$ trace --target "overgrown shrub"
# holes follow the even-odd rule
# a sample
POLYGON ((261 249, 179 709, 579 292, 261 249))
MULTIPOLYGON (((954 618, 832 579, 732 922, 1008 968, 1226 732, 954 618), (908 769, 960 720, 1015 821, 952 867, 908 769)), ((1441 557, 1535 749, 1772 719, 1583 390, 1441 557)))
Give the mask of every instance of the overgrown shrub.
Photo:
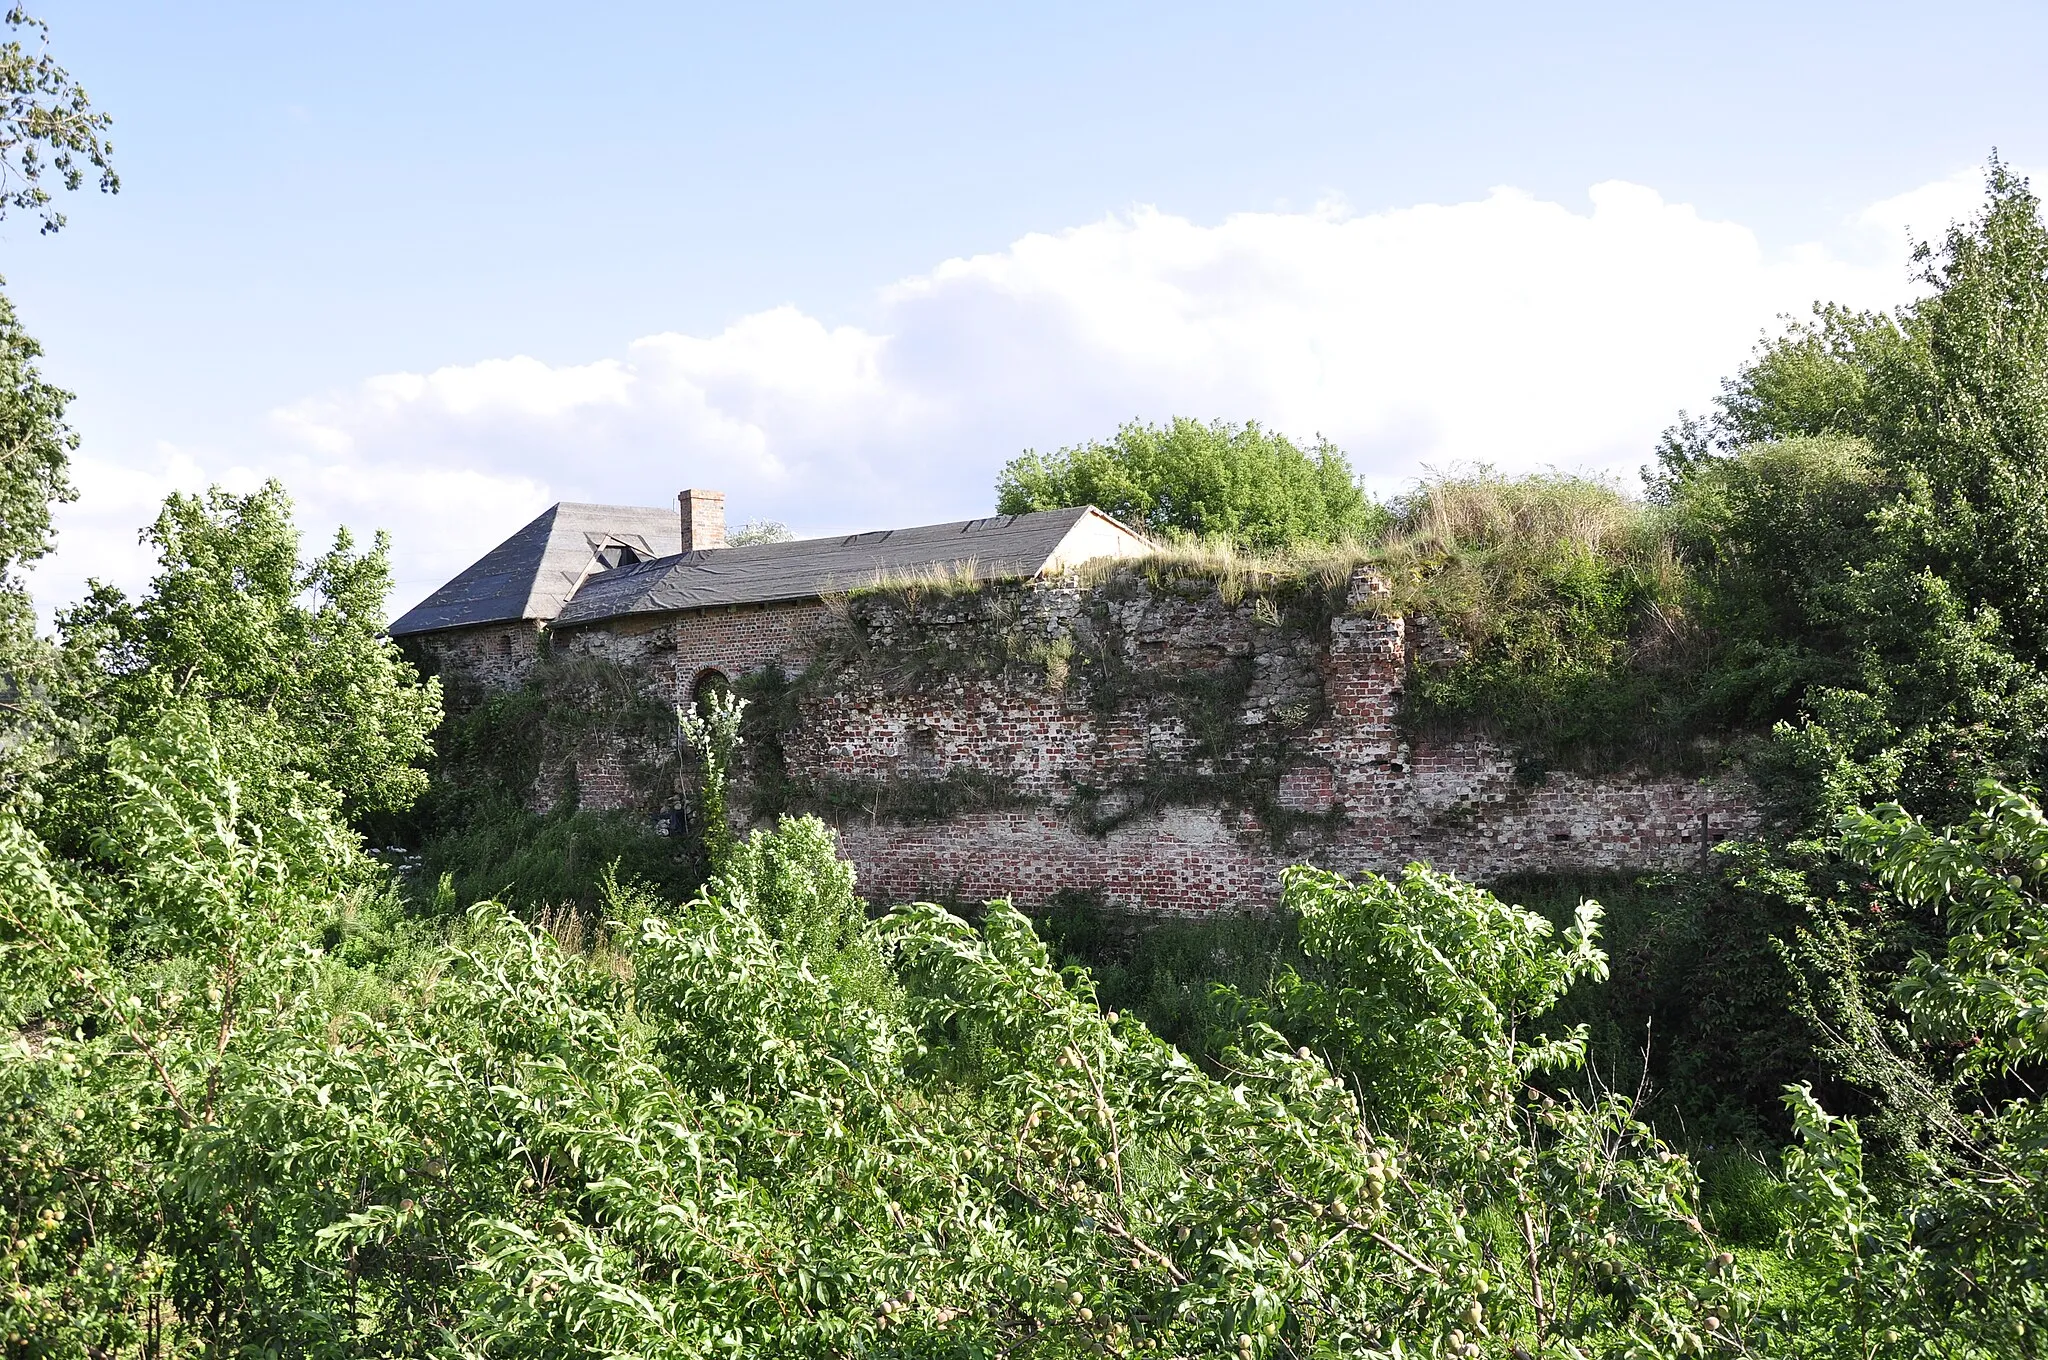
POLYGON ((1800 946, 1807 961, 1833 970, 1818 990, 1811 1013, 1827 1035, 1826 1053, 1841 1074, 1870 1093, 1892 1127, 1893 1151, 1907 1162, 1883 1180, 1870 1173, 1858 1121, 1830 1115, 1804 1086, 1786 1094, 1800 1140, 1787 1154, 1795 1254, 1838 1279, 1841 1329, 1871 1351, 1916 1355, 1934 1349, 2003 1355, 2030 1355, 2048 1318, 2048 1112, 2039 1084, 2048 1071, 2048 1029, 2041 1022, 2048 971, 2048 821, 2035 801, 1989 781, 1978 788, 1978 808, 1962 825, 1933 829, 1894 804, 1846 814, 1840 825, 1844 854, 1881 884, 1885 901, 1938 911, 1947 926, 1945 941, 1914 958, 1887 995, 1857 984, 1858 958, 1809 933, 1800 946))
POLYGON ((391 832, 420 846, 415 896, 429 891, 445 874, 459 903, 494 900, 523 908, 567 904, 594 909, 602 899, 606 868, 677 898, 693 894, 707 872, 704 851, 670 807, 607 811, 581 808, 578 791, 565 776, 578 749, 603 742, 610 758, 625 761, 635 785, 656 792, 676 784, 680 744, 673 707, 650 696, 631 670, 592 659, 549 657, 534 666, 518 689, 464 692, 437 738, 432 784, 417 810, 391 832), (549 771, 562 783, 541 788, 549 771))
POLYGON ((1279 973, 1303 962, 1292 917, 1280 912, 1220 913, 1200 920, 1141 916, 1106 906, 1099 895, 1070 890, 1056 895, 1034 918, 1035 925, 1064 963, 1086 969, 1104 1006, 1134 1016, 1161 1037, 1191 1055, 1210 1060, 1235 1041, 1244 1017, 1240 997, 1265 998, 1279 973))
POLYGON ((1321 438, 1305 449, 1251 421, 1242 425, 1177 418, 1162 427, 1131 421, 1110 438, 1046 454, 1028 451, 1004 466, 997 483, 997 512, 1011 514, 1093 504, 1135 527, 1165 537, 1205 537, 1268 550, 1304 543, 1330 543, 1369 537, 1383 520, 1383 511, 1362 492, 1342 451, 1321 438))
POLYGON ((471 804, 462 820, 427 837, 417 860, 414 897, 432 892, 445 875, 452 902, 497 901, 522 909, 571 904, 591 909, 601 905, 606 870, 632 881, 648 884, 671 898, 692 894, 705 877, 706 861, 696 840, 679 834, 660 835, 644 813, 563 809, 541 815, 503 802, 471 804))
POLYGON ((1426 647, 1403 695, 1403 720, 1410 730, 1429 734, 1478 730, 1502 740, 1532 772, 1554 766, 1602 769, 1631 765, 1696 769, 1712 767, 1717 755, 1696 739, 1720 733, 1697 722, 1695 693, 1709 654, 1693 616, 1695 603, 1663 513, 1598 481, 1560 475, 1509 478, 1480 474, 1428 482, 1398 506, 1398 528, 1374 554, 1391 587, 1389 606, 1443 639, 1433 656, 1426 647))

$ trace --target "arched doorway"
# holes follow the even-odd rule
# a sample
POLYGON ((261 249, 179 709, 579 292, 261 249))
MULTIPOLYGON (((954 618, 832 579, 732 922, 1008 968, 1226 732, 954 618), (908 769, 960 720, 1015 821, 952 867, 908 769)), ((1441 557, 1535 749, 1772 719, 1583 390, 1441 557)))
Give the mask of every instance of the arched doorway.
POLYGON ((701 716, 707 715, 711 700, 716 696, 730 695, 732 687, 729 677, 722 671, 716 668, 705 668, 698 673, 691 685, 690 694, 691 708, 701 716))

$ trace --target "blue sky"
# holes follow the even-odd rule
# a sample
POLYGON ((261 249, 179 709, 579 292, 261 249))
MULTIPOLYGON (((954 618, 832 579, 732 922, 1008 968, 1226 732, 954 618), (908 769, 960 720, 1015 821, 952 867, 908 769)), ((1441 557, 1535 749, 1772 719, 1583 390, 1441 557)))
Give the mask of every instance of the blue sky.
POLYGON ((553 498, 663 502, 685 483, 727 488, 735 511, 820 532, 982 512, 996 467, 1023 446, 1057 447, 1136 416, 1248 417, 1340 440, 1376 486, 1392 490, 1427 464, 1632 468, 1677 405, 1702 403, 1773 315, 1823 294, 1880 306, 1906 297, 1905 228, 1928 234, 1971 205, 1975 169, 1994 144, 2022 168, 2048 164, 2048 104, 2038 93, 2048 14, 2041 6, 1034 6, 152 5, 64 0, 44 6, 57 55, 115 117, 121 196, 76 199, 58 238, 16 220, 0 233, 0 272, 77 402, 82 497, 37 585, 47 607, 95 573, 134 587, 148 575, 133 532, 165 489, 284 476, 311 527, 388 525, 398 537, 401 608, 553 498))

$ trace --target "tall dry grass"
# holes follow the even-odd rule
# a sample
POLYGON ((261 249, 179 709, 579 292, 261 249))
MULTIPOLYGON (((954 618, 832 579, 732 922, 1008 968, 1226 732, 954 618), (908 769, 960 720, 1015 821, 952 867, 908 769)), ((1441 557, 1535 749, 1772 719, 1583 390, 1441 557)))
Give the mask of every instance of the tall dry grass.
POLYGON ((1362 564, 1383 570, 1393 590, 1389 605, 1403 612, 1432 614, 1447 629, 1484 633, 1491 604, 1533 578, 1554 576, 1561 565, 1584 563, 1633 574, 1660 598, 1677 599, 1682 577, 1675 541, 1661 509, 1631 497, 1610 481, 1556 473, 1509 477, 1483 471, 1431 479, 1393 504, 1389 527, 1373 540, 1301 545, 1276 552, 1254 552, 1221 537, 1168 540, 1142 559, 1102 559, 1080 569, 1090 585, 1129 570, 1156 584, 1193 579, 1214 580, 1227 603, 1285 584, 1311 582, 1334 589, 1362 564))
POLYGON ((1393 526, 1371 559, 1386 572, 1395 610, 1431 616, 1445 631, 1471 645, 1480 644, 1541 597, 1569 596, 1575 588, 1621 589, 1652 604, 1652 616, 1642 621, 1654 629, 1675 626, 1684 594, 1684 575, 1671 526, 1663 509, 1627 495, 1611 481, 1553 473, 1510 478, 1484 472, 1432 480, 1398 503, 1393 526))
POLYGON ((1161 542, 1154 551, 1140 558, 1102 558, 1078 568, 1083 584, 1094 585, 1123 572, 1134 572, 1155 586, 1186 580, 1214 580, 1225 603, 1235 604, 1248 596, 1291 584, 1314 583, 1330 589, 1343 585, 1357 565, 1375 560, 1377 544, 1349 541, 1326 545, 1303 545, 1266 553, 1245 548, 1224 537, 1188 538, 1161 542))

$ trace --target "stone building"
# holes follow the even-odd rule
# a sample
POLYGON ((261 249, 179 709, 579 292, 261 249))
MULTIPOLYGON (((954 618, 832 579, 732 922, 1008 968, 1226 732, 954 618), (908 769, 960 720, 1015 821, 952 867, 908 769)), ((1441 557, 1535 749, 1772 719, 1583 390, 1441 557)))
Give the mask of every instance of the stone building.
MULTIPOLYGON (((1729 775, 1531 770, 1479 733, 1424 736, 1403 731, 1399 700, 1409 673, 1443 645, 1387 608, 1385 587, 1364 566, 1326 580, 1249 584, 1148 566, 1149 542, 1099 511, 1085 508, 777 544, 724 547, 722 496, 688 490, 675 511, 557 505, 391 626, 414 652, 485 685, 517 685, 543 653, 614 665, 659 704, 689 703, 709 685, 773 673, 783 685, 778 728, 754 751, 755 815, 810 809, 830 818, 873 898, 1012 896, 1027 905, 1073 889, 1145 911, 1183 912, 1271 905, 1285 865, 1308 861, 1349 873, 1421 860, 1481 880, 1516 871, 1652 870, 1700 862, 1710 845, 1754 821, 1748 786, 1729 775)), ((637 777, 629 737, 593 733, 535 783, 538 805, 558 786, 577 787, 582 806, 659 810, 675 793, 637 777)))
POLYGON ((1099 559, 1143 556, 1150 541, 1099 510, 1085 507, 796 541, 727 546, 722 492, 685 489, 675 510, 562 503, 553 506, 391 624, 388 633, 444 671, 455 669, 487 685, 516 684, 541 654, 541 641, 648 664, 660 652, 660 680, 684 698, 709 675, 728 679, 803 652, 802 641, 824 615, 824 600, 886 580, 927 578, 948 583, 1050 579, 1099 559))

